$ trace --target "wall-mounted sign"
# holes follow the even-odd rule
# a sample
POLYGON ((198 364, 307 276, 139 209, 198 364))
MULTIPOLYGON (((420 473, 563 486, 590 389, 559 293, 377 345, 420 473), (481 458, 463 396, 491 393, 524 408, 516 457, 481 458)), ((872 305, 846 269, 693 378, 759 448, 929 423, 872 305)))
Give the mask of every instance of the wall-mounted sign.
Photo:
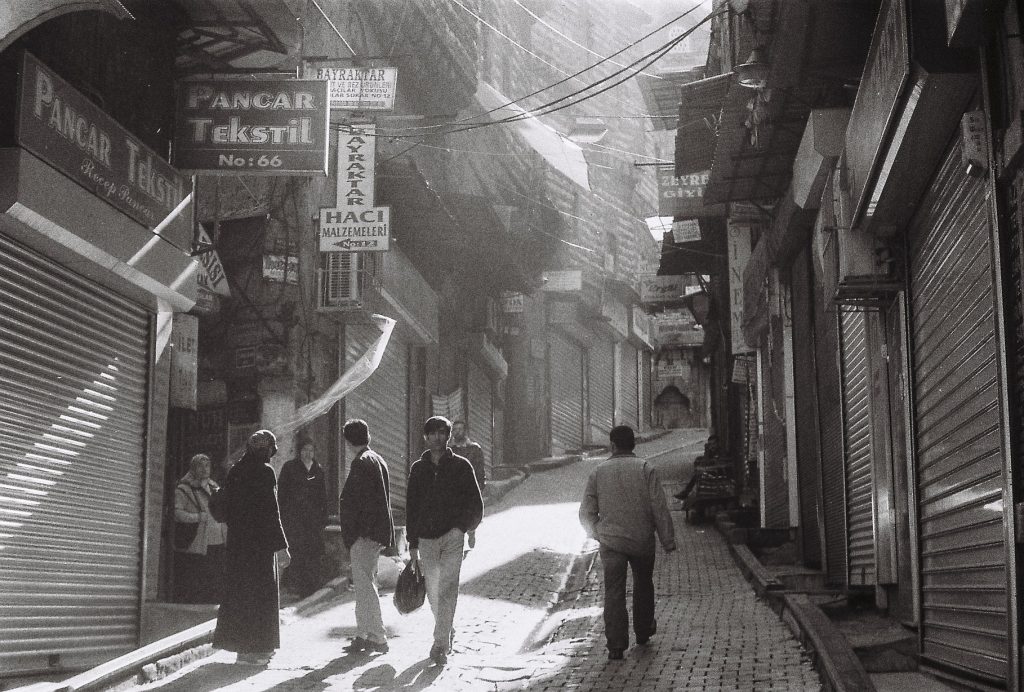
POLYGON ((642 304, 651 304, 678 300, 682 298, 687 284, 687 277, 683 275, 674 275, 670 276, 640 276, 640 296, 642 304))
POLYGON ((282 282, 290 284, 298 284, 299 259, 295 256, 271 255, 263 255, 262 277, 265 279, 276 282, 282 282))
MULTIPOLYGON (((126 215, 151 229, 171 213, 192 189, 187 179, 88 99, 30 54, 25 53, 19 89, 19 105, 17 139, 20 145, 126 215)), ((176 223, 187 228, 190 214, 184 214, 176 223)))
POLYGON ((672 167, 658 169, 658 179, 659 201, 658 208, 659 216, 672 217, 689 217, 724 216, 726 212, 725 205, 720 204, 704 206, 704 191, 710 177, 710 171, 702 171, 675 177, 672 167))
POLYGON ((173 407, 185 408, 195 410, 197 406, 198 358, 198 320, 196 316, 177 312, 173 317, 172 330, 170 343, 171 351, 169 405, 173 407))
POLYGON ((525 305, 525 294, 517 292, 505 291, 501 295, 501 309, 503 313, 523 313, 525 305))
POLYGON ((388 251, 390 235, 390 207, 375 207, 375 157, 376 141, 375 124, 351 126, 348 132, 339 133, 337 152, 337 191, 336 206, 332 208, 321 208, 319 230, 321 252, 388 251))
POLYGON ((678 378, 689 379, 690 375, 690 367, 689 363, 678 361, 673 363, 657 364, 656 377, 660 379, 678 378))
POLYGON ((182 81, 178 84, 173 160, 178 169, 208 174, 285 175, 327 175, 329 110, 327 104, 327 82, 320 80, 259 80, 226 78, 182 81))
POLYGON ((329 80, 329 98, 330 108, 335 109, 364 111, 375 110, 393 110, 397 87, 397 67, 355 67, 336 61, 316 61, 303 64, 303 77, 307 79, 329 80))
POLYGON ((734 358, 731 379, 732 383, 746 384, 754 379, 756 366, 754 357, 741 355, 734 358))
POLYGON ((748 225, 729 222, 727 236, 730 319, 732 354, 746 353, 755 350, 747 345, 743 332, 742 326, 744 314, 744 272, 751 256, 751 231, 748 225))
POLYGON ((696 242, 701 240, 702 236, 699 222, 695 219, 685 219, 672 222, 672 235, 674 242, 678 243, 687 242, 696 242))
POLYGON ((582 272, 579 270, 560 270, 558 271, 546 271, 542 273, 542 277, 543 283, 542 290, 546 292, 576 292, 582 290, 582 272))
POLYGON ((964 114, 961 120, 961 133, 963 145, 962 154, 962 161, 969 174, 977 176, 982 175, 987 169, 987 137, 985 117, 985 112, 981 110, 974 110, 964 114))
POLYGON ((656 336, 655 338, 659 346, 699 346, 703 344, 705 334, 702 328, 697 324, 674 321, 655 320, 656 336))

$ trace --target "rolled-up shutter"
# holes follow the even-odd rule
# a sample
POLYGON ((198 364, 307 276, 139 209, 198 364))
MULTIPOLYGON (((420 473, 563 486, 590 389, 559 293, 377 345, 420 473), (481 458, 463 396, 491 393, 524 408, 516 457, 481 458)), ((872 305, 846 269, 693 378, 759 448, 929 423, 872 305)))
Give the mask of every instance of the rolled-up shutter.
POLYGON ((842 366, 846 488, 848 559, 848 585, 871 585, 875 583, 875 547, 872 496, 873 489, 871 423, 869 394, 870 390, 864 312, 850 311, 840 313, 842 366))
MULTIPOLYGON (((377 370, 363 383, 345 398, 345 414, 347 418, 357 418, 367 420, 371 436, 371 447, 380 454, 388 465, 392 507, 401 510, 405 508, 409 461, 408 438, 408 378, 409 362, 408 345, 392 335, 377 370)), ((346 343, 347 363, 351 364, 361 357, 380 335, 380 331, 372 325, 346 325, 346 343)))
POLYGON ((627 342, 621 342, 622 355, 620 368, 622 380, 621 388, 622 404, 622 419, 619 423, 630 425, 635 427, 639 418, 639 396, 638 389, 639 385, 638 372, 638 354, 637 349, 627 342))
POLYGON ((609 340, 595 339, 590 347, 588 363, 589 371, 588 381, 589 385, 591 436, 592 441, 602 444, 613 426, 614 410, 614 353, 615 343, 609 340))
POLYGON ((964 172, 958 136, 912 223, 909 238, 911 329, 920 553, 922 658, 951 669, 1004 684, 1008 678, 1009 632, 1015 606, 1009 610, 1006 533, 1003 523, 1004 479, 991 238, 983 178, 972 178, 964 172))
POLYGON ((149 354, 149 313, 138 307, 0 236, 0 545, 0 671, 89 666, 133 649, 137 645, 140 585, 142 481, 145 464, 144 438, 149 354))
POLYGON ((481 446, 484 455, 487 478, 491 477, 491 468, 493 464, 493 405, 492 384, 486 373, 477 365, 471 362, 468 368, 468 420, 471 439, 481 446))
POLYGON ((798 473, 802 552, 804 563, 809 566, 817 567, 821 566, 823 509, 821 499, 821 486, 819 440, 819 423, 817 411, 817 383, 814 365, 815 361, 812 300, 809 250, 803 249, 793 262, 791 273, 794 363, 795 415, 795 425, 798 461, 797 467, 798 473))
POLYGON ((579 347, 561 335, 553 332, 550 339, 551 422, 552 448, 553 453, 563 453, 568 450, 579 450, 582 446, 583 409, 582 390, 582 353, 579 347))

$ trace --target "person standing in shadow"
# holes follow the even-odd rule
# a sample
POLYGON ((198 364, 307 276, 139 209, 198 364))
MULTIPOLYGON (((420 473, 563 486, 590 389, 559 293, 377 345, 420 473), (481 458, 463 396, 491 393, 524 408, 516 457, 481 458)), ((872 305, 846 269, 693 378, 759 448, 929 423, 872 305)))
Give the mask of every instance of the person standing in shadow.
POLYGON ((307 438, 300 438, 298 442, 299 457, 287 461, 281 469, 278 481, 278 494, 282 523, 288 543, 291 560, 282 578, 286 587, 295 591, 301 599, 315 592, 322 584, 322 562, 325 550, 323 533, 328 517, 327 496, 324 470, 315 459, 313 442, 307 438))

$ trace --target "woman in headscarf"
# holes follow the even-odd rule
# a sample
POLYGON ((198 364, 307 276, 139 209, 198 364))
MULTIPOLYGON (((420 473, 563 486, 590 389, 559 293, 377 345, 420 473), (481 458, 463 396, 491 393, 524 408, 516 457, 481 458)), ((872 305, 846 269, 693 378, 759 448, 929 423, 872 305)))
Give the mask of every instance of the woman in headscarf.
POLYGON ((265 665, 280 645, 279 610, 279 590, 276 565, 276 551, 287 548, 278 506, 276 474, 268 462, 277 451, 276 437, 269 430, 259 430, 249 437, 245 453, 230 469, 222 492, 226 494, 221 504, 228 529, 224 594, 219 610, 213 643, 215 647, 237 652, 239 662, 265 665))
POLYGON ((321 563, 324 552, 323 530, 327 523, 328 512, 325 474, 321 466, 314 458, 314 444, 307 438, 300 438, 298 442, 299 456, 286 462, 281 469, 279 477, 279 500, 283 525, 288 543, 291 560, 283 579, 285 586, 297 592, 301 599, 313 594, 322 584, 321 563))
POLYGON ((189 470, 176 485, 174 506, 175 522, 196 525, 195 537, 185 546, 175 548, 175 588, 178 602, 190 603, 219 603, 223 581, 224 549, 228 527, 212 518, 209 509, 209 500, 219 486, 210 478, 211 460, 206 454, 196 454, 190 459, 189 470))

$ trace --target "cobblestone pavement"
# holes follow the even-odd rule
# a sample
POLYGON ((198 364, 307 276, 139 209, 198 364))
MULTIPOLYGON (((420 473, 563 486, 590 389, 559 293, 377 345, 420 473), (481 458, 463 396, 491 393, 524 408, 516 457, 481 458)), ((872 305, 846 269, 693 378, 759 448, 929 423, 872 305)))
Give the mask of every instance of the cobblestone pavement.
MULTIPOLYGON (((534 474, 489 510, 477 534, 477 547, 464 562, 454 652, 445 668, 432 665, 427 656, 431 642, 432 619, 427 605, 410 615, 398 615, 388 594, 382 595, 382 609, 391 644, 389 653, 346 655, 341 649, 354 634, 354 611, 351 597, 337 599, 282 623, 282 647, 266 669, 236 664, 232 653, 220 652, 184 667, 172 676, 137 689, 187 692, 214 690, 440 690, 447 691, 534 689, 626 690, 739 689, 819 689, 815 674, 793 638, 768 607, 757 602, 718 535, 711 528, 681 524, 682 514, 677 512, 680 550, 668 557, 659 555, 657 581, 659 632, 648 645, 628 650, 625 661, 607 662, 601 621, 599 563, 576 583, 566 580, 587 542, 576 518, 584 481, 594 461, 586 461, 534 474), (560 593, 572 597, 555 606, 560 593)), ((654 457, 670 486, 676 486, 703 437, 698 431, 679 431, 637 449, 654 457)))

